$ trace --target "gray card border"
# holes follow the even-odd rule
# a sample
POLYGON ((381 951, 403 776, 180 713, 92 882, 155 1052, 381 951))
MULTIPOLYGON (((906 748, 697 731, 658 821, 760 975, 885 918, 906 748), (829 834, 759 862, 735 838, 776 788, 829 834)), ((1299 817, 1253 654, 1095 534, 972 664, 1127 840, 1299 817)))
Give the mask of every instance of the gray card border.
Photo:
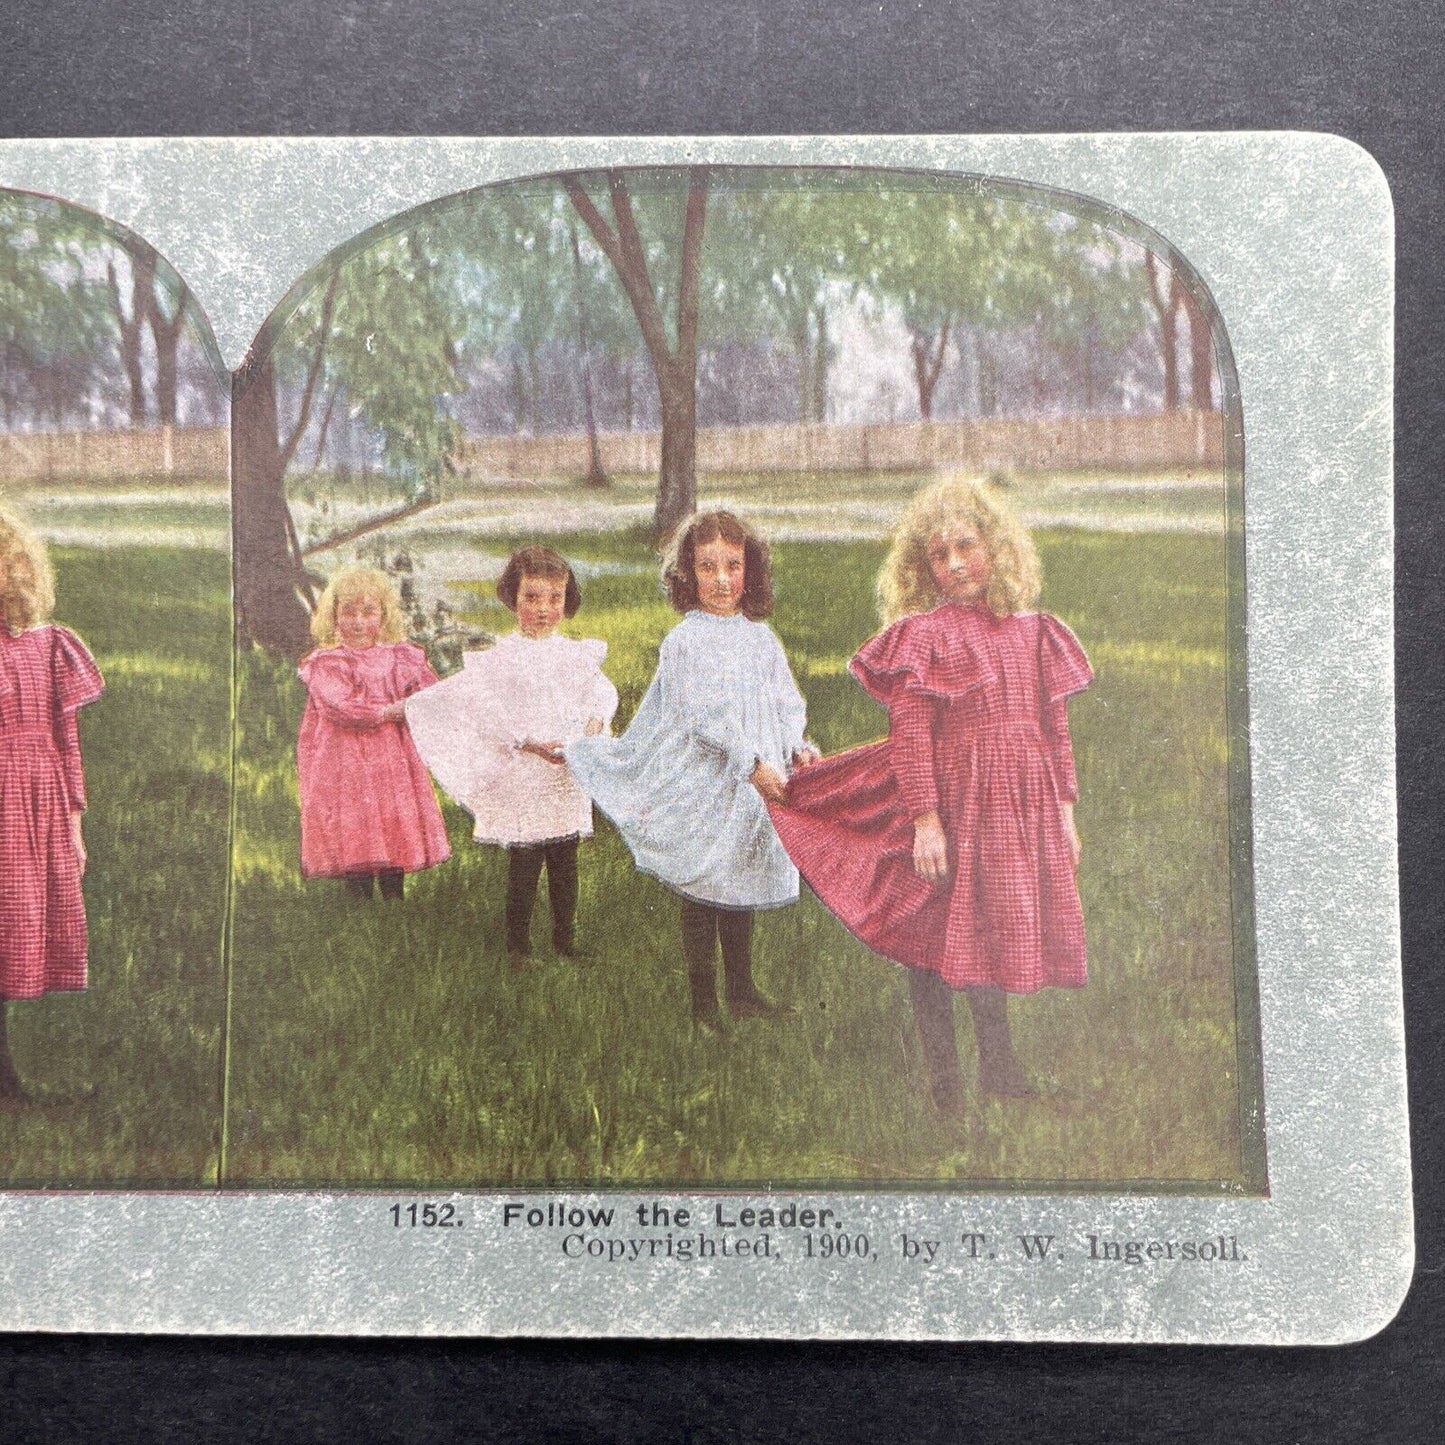
POLYGON ((1235 354, 1244 406, 1250 717, 1257 948, 1271 1194, 1263 1200, 1093 1194, 778 1194, 438 1195, 466 1220, 460 1229, 396 1228, 389 1210, 409 1195, 62 1193, 0 1194, 0 1238, 6 1241, 0 1328, 176 1332, 957 1338, 1334 1344, 1371 1335, 1396 1313, 1413 1268, 1395 843, 1392 593, 1393 214, 1383 173, 1363 150, 1335 136, 1249 132, 1234 134, 941 137, 0 141, 0 184, 61 196, 139 231, 188 280, 231 366, 288 288, 335 246, 404 209, 494 180, 574 167, 679 163, 881 165, 985 174, 1089 195, 1156 229, 1191 263, 1216 300, 1235 354), (753 1207, 831 1208, 849 1236, 869 1235, 868 1259, 804 1261, 800 1229, 773 1229, 774 1258, 614 1263, 567 1259, 554 1228, 503 1223, 505 1204, 563 1204, 616 1208, 609 1236, 664 1239, 669 1227, 619 1223, 640 1205, 688 1208, 694 1226, 753 1207), (1161 1245, 1136 1265, 1091 1259, 1090 1238, 1161 1245), (1162 1247, 1222 1243, 1225 1260, 1166 1261, 1162 1247), (934 1266, 902 1258, 902 1235, 944 1242, 934 1266), (1048 1259, 1028 1261, 1019 1238, 1054 1235, 1048 1259))

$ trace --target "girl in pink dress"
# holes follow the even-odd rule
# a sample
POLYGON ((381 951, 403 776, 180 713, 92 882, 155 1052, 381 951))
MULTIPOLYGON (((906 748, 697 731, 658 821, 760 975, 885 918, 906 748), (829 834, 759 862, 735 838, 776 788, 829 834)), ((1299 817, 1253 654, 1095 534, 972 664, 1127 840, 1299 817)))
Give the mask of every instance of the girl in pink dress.
POLYGON ((1032 610, 1040 588, 1039 558, 1028 535, 992 492, 967 483, 944 482, 919 493, 901 522, 877 586, 886 629, 861 649, 850 665, 860 684, 889 710, 889 740, 842 754, 796 774, 773 818, 784 845, 815 892, 853 933, 877 952, 908 967, 912 1001, 933 1099, 941 1113, 960 1114, 963 1098, 954 1027, 952 992, 965 992, 973 1019, 982 1092, 1018 1096, 1033 1093, 1012 1048, 1006 995, 1085 984, 1084 926, 1075 876, 1081 850, 1072 815, 1077 789, 1065 703, 1093 679, 1084 651, 1065 624, 1032 610))
POLYGON ((420 648, 403 640, 401 603, 389 578, 375 569, 352 566, 339 570, 317 601, 311 628, 319 647, 303 659, 298 671, 310 694, 301 724, 297 753, 301 814, 301 864, 303 877, 340 877, 358 900, 372 897, 378 880, 383 898, 402 898, 405 874, 436 866, 451 856, 444 825, 429 778, 406 728, 404 698, 437 681, 420 648))
POLYGON ((51 992, 84 991, 87 981, 87 927, 81 888, 87 858, 81 824, 86 798, 77 727, 77 710, 99 697, 104 684, 87 648, 69 631, 47 623, 54 601, 53 573, 43 544, 30 531, 0 511, 0 1103, 23 1103, 27 1098, 9 1053, 7 1015, 10 1001, 34 999, 51 992))

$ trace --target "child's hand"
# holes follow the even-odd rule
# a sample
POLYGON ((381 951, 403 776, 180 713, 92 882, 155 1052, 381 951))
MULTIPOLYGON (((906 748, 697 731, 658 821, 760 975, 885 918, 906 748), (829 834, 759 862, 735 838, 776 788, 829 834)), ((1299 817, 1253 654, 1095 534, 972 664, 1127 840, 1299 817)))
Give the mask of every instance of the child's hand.
POLYGON ((82 813, 73 811, 70 815, 70 830, 72 843, 76 854, 80 876, 84 876, 88 860, 88 855, 83 838, 82 825, 82 813))
POLYGON ((915 836, 913 847, 913 862, 916 873, 931 883, 939 883, 947 877, 949 870, 946 839, 939 814, 935 811, 914 819, 915 836))
POLYGON ((585 736, 591 737, 600 735, 604 730, 605 723, 599 718, 592 718, 586 723, 584 731, 585 736))
POLYGON ((389 704, 383 709, 382 718, 384 722, 400 723, 405 721, 406 716, 405 703, 400 700, 389 704))
POLYGON ((529 753, 545 761, 555 765, 561 765, 565 763, 565 758, 563 754, 563 744, 559 742, 538 742, 528 741, 519 745, 521 751, 529 753))
POLYGON ((1061 813, 1065 837, 1073 870, 1077 872, 1081 857, 1081 841, 1074 820, 1072 803, 1061 803, 1061 813))
POLYGON ((784 804, 786 797, 786 782, 776 770, 764 761, 758 760, 748 779, 766 802, 784 804))
POLYGON ((795 769, 801 769, 820 761, 822 757, 821 753, 811 743, 805 743, 792 754, 792 764, 795 769))

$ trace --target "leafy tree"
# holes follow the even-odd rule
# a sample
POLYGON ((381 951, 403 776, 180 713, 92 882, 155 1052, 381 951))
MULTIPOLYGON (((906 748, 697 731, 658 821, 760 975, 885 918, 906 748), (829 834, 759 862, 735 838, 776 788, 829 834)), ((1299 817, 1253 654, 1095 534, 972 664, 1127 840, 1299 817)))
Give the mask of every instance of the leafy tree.
POLYGON ((828 371, 835 354, 828 331, 830 285, 845 277, 849 235, 849 196, 822 174, 745 175, 742 182, 719 191, 706 254, 709 271, 719 273, 729 330, 735 336, 779 332, 794 353, 798 377, 797 416, 802 423, 826 420, 828 371))
POLYGON ((1099 404, 1098 356, 1118 352, 1148 327, 1151 314, 1142 271, 1135 258, 1138 252, 1107 227, 1088 219, 1059 213, 1054 227, 1048 289, 1041 296, 1037 316, 1039 340, 1053 349, 1082 382, 1084 411, 1093 412, 1099 404))
POLYGON ((295 656, 308 646, 308 610, 301 600, 308 587, 285 491, 285 475, 326 394, 316 445, 321 452, 329 417, 340 393, 381 435, 388 464, 415 500, 429 494, 455 450, 455 429, 439 399, 458 390, 455 341, 462 328, 453 275, 413 234, 400 232, 350 254, 309 290, 282 325, 267 327, 233 382, 232 419, 238 630, 244 639, 295 656), (282 418, 281 387, 300 387, 294 417, 282 418))
POLYGON ((858 199, 847 261, 856 283, 897 309, 910 336, 910 354, 920 417, 931 420, 934 394, 949 352, 960 326, 986 333, 1031 320, 1037 313, 1040 295, 1047 286, 1054 245, 1045 221, 1051 213, 1024 203, 929 185, 911 190, 881 189, 858 199))
POLYGON ((8 426, 18 413, 38 414, 59 429, 73 412, 83 411, 108 372, 111 334, 105 298, 89 278, 76 242, 82 237, 94 248, 108 244, 104 231, 90 216, 58 203, 13 192, 0 192, 0 364, 0 399, 8 426))

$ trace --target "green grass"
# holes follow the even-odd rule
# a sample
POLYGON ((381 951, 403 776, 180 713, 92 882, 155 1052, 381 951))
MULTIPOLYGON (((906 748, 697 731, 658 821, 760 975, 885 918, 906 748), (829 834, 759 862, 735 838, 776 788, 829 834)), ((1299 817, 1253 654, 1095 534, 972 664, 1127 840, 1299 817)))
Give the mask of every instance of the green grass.
MULTIPOLYGON (((1073 708, 1086 856, 1080 878, 1091 941, 1089 987, 1016 1000, 1010 1006, 1020 1053, 1043 1089, 1038 1101, 976 1102, 969 1129, 943 1128, 929 1106, 901 971, 862 948, 813 900, 758 918, 755 958, 762 986, 799 1007, 794 1021, 740 1025, 725 1042, 691 1035, 674 897, 634 869, 606 822, 582 853, 581 936, 600 956, 588 972, 554 960, 521 979, 508 975, 500 933, 505 855, 469 844, 465 815, 448 806, 454 861, 409 881, 404 904, 354 906, 334 883, 299 880, 293 747, 303 696, 292 669, 252 656, 242 665, 228 1184, 457 1185, 939 1181, 1257 1188, 1242 1159, 1227 822, 1224 542, 1221 538, 1043 532, 1048 607, 1070 621, 1092 654, 1100 680, 1073 708)), ((810 704, 811 734, 827 752, 882 734, 887 720, 845 673, 848 656, 875 628, 871 599, 880 543, 779 545, 777 626, 810 704)), ((658 596, 640 540, 592 534, 559 543, 575 557, 638 566, 591 580, 572 634, 607 638, 625 723, 651 676, 659 640, 675 620, 658 596)), ((477 587, 474 618, 496 627, 505 618, 477 587)), ((960 1008, 960 1041, 967 1067, 973 1043, 960 1008)), ((546 938, 544 903, 534 933, 546 938)))
POLYGON ((230 645, 228 567, 222 555, 151 548, 56 552, 58 616, 90 644, 107 682, 105 695, 80 715, 90 805, 85 824, 90 860, 85 886, 91 934, 89 992, 9 1005, 12 1048, 23 1077, 45 1102, 39 1108, 0 1115, 0 1179, 9 1184, 197 1184, 215 1180, 218 1162, 222 993, 220 942, 225 899, 230 645))
MULTIPOLYGON (((252 655, 241 666, 227 1185, 390 1184, 918 1182, 1250 1188, 1259 1182, 1242 1161, 1226 805, 1223 538, 1055 531, 1041 533, 1050 607, 1076 627, 1100 676, 1072 710, 1081 779, 1082 888, 1090 936, 1090 986, 1013 1002, 1017 1046, 1043 1090, 1038 1101, 977 1102, 966 1130, 942 1128, 929 1108, 902 972, 860 947, 813 899, 758 919, 756 959, 763 986, 799 1007, 792 1022, 743 1024, 723 1043, 690 1034, 674 897, 639 875, 606 822, 582 853, 581 933, 601 957, 586 973, 550 959, 532 976, 508 975, 500 935, 505 855, 469 844, 465 815, 448 806, 455 860, 412 881, 402 905, 355 907, 332 884, 300 882, 293 748, 303 695, 292 668, 252 655)), ((91 991, 10 1006, 17 1063, 46 1103, 0 1117, 0 1182, 13 1185, 206 1185, 218 1182, 227 803, 228 613, 224 555, 157 548, 58 552, 60 618, 89 641, 108 679, 105 697, 82 715, 90 808, 91 991)), ((874 629, 871 595, 881 543, 779 545, 777 625, 810 705, 812 735, 828 751, 881 735, 887 720, 845 673, 848 656, 874 629)), ((673 616, 658 597, 646 546, 634 535, 563 538, 568 555, 629 568, 590 579, 573 634, 607 637, 625 720, 635 710, 673 616)), ((507 618, 477 585, 473 618, 498 629, 507 618)), ((960 1008, 960 1044, 967 1067, 973 1044, 960 1008)))

